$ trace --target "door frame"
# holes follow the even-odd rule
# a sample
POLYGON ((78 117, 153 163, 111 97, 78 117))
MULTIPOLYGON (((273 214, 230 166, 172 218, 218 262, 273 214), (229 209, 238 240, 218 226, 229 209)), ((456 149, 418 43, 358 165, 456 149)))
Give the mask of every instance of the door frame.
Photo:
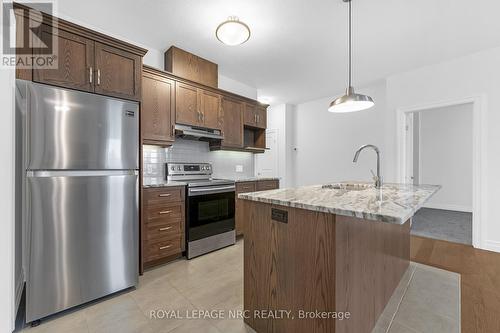
POLYGON ((473 177, 472 224, 472 245, 476 248, 482 248, 486 245, 484 228, 485 224, 483 212, 486 212, 486 202, 482 199, 486 197, 486 190, 485 169, 487 165, 485 145, 486 143, 486 122, 485 118, 486 108, 486 95, 477 95, 460 99, 441 101, 407 107, 403 107, 396 110, 397 116, 397 135, 398 157, 398 181, 405 184, 407 165, 407 148, 406 126, 407 118, 410 113, 428 111, 439 108, 467 104, 472 104, 473 110, 473 122, 472 126, 473 138, 473 177))
MULTIPOLYGON (((279 176, 280 172, 280 160, 279 155, 280 151, 279 146, 279 129, 277 128, 267 128, 265 132, 265 135, 271 134, 275 133, 277 142, 276 147, 276 154, 277 158, 276 165, 277 169, 276 171, 277 175, 275 176, 279 176)), ((255 158, 254 162, 255 166, 255 176, 259 176, 257 174, 259 166, 259 161, 258 161, 260 154, 255 154, 255 158)), ((266 138, 266 143, 267 141, 267 136, 266 138)), ((265 151, 264 154, 266 153, 265 151)))

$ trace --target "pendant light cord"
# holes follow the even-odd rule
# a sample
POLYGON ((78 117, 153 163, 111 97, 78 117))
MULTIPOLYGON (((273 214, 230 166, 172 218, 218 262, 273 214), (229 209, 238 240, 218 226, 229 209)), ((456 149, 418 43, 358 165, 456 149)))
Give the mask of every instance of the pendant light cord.
POLYGON ((352 15, 351 4, 352 0, 348 0, 348 53, 348 95, 349 93, 351 88, 352 82, 352 15))

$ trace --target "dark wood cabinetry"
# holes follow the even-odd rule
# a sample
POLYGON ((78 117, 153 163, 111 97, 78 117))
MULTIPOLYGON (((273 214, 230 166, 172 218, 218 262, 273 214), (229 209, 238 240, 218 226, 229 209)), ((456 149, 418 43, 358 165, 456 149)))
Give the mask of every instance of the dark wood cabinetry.
POLYGON ((267 106, 263 106, 259 105, 257 106, 256 107, 256 113, 257 121, 255 126, 258 128, 262 129, 266 129, 267 127, 267 106))
POLYGON ((221 97, 219 94, 191 85, 179 82, 176 83, 176 123, 215 129, 222 129, 221 97))
POLYGON ((174 46, 171 46, 165 53, 165 70, 183 78, 216 88, 218 87, 218 65, 214 63, 193 54, 185 51, 174 46))
POLYGON ((202 124, 201 114, 198 105, 198 89, 194 86, 178 82, 176 84, 176 102, 175 106, 176 114, 176 123, 188 125, 201 126, 202 124))
POLYGON ((243 103, 237 100, 225 97, 223 97, 222 100, 223 126, 223 134, 224 138, 221 143, 222 147, 232 148, 230 147, 239 148, 243 148, 243 125, 242 121, 243 113, 243 103))
POLYGON ((141 119, 142 139, 144 144, 171 145, 175 138, 174 134, 175 112, 175 81, 163 76, 161 72, 145 66, 143 73, 143 83, 142 81, 143 93, 141 107, 141 119))
POLYGON ((136 100, 140 100, 141 94, 141 79, 142 57, 96 41, 95 46, 95 92, 106 95, 122 98, 136 100))
POLYGON ((275 179, 270 180, 264 180, 252 181, 240 182, 236 183, 236 201, 235 205, 236 209, 235 218, 235 227, 236 235, 239 236, 243 235, 244 226, 243 222, 245 219, 242 207, 243 205, 243 200, 238 199, 237 195, 241 193, 246 193, 260 191, 270 190, 279 188, 279 180, 275 179))
POLYGON ((257 105, 255 104, 245 103, 244 118, 244 125, 247 126, 257 128, 261 128, 265 129, 267 124, 267 115, 266 106, 257 105))
POLYGON ((223 122, 221 108, 221 97, 219 94, 208 91, 199 88, 198 92, 199 96, 200 110, 203 122, 203 126, 208 128, 215 129, 222 129, 223 122))
POLYGON ((33 67, 16 70, 17 77, 55 86, 95 93, 137 101, 141 99, 141 89, 142 57, 146 54, 146 50, 116 39, 44 13, 29 11, 29 7, 19 4, 15 4, 17 17, 23 16, 23 20, 17 22, 26 22, 24 29, 18 29, 16 38, 21 39, 25 29, 32 27, 37 27, 40 40, 34 41, 33 56, 39 55, 44 45, 51 45, 50 41, 55 38, 56 54, 54 68, 39 67, 35 61, 33 67))
POLYGON ((142 258, 143 268, 147 268, 180 257, 185 249, 185 187, 166 187, 164 188, 147 188, 143 189, 143 203, 141 229, 142 258))
MULTIPOLYGON (((37 82, 70 88, 84 91, 93 92, 94 88, 93 76, 95 68, 94 63, 94 50, 95 44, 93 40, 70 33, 63 30, 58 30, 48 25, 42 24, 39 28, 41 38, 41 42, 47 44, 54 36, 57 38, 58 56, 55 61, 57 62, 56 68, 52 69, 46 69, 37 67, 36 62, 33 71, 33 80, 37 82)), ((33 50, 40 50, 38 47, 33 50)))

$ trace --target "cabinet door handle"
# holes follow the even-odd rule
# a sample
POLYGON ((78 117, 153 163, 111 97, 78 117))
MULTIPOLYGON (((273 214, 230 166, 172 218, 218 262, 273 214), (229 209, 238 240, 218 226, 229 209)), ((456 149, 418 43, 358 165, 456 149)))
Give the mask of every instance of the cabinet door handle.
POLYGON ((100 76, 101 78, 101 73, 100 69, 97 69, 97 85, 100 85, 101 81, 100 76))
POLYGON ((160 228, 159 231, 166 231, 171 229, 173 227, 170 226, 168 227, 160 228))
POLYGON ((91 67, 89 67, 89 83, 92 84, 93 82, 93 68, 91 67))
POLYGON ((171 136, 174 136, 175 132, 175 125, 171 125, 171 136))
POLYGON ((172 213, 172 210, 168 210, 166 211, 160 211, 159 214, 162 215, 168 214, 172 213))
POLYGON ((172 195, 169 193, 165 193, 163 194, 159 194, 159 197, 168 197, 172 195))
POLYGON ((158 249, 162 250, 167 249, 171 247, 173 245, 166 245, 168 246, 163 246, 158 249))

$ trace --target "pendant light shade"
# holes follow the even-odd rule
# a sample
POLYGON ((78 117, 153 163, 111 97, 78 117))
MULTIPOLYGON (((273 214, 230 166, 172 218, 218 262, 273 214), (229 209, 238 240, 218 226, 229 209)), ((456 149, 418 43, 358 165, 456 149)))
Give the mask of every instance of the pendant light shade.
POLYGON ((374 100, 369 96, 355 93, 351 84, 352 78, 352 19, 351 0, 342 0, 348 3, 348 82, 348 86, 346 90, 346 94, 338 98, 331 102, 328 111, 335 113, 341 113, 354 112, 368 109, 374 106, 374 100))
POLYGON ((373 99, 369 96, 355 93, 353 87, 348 87, 346 94, 332 101, 328 109, 328 111, 336 113, 343 113, 354 112, 364 110, 370 108, 375 105, 373 99))

